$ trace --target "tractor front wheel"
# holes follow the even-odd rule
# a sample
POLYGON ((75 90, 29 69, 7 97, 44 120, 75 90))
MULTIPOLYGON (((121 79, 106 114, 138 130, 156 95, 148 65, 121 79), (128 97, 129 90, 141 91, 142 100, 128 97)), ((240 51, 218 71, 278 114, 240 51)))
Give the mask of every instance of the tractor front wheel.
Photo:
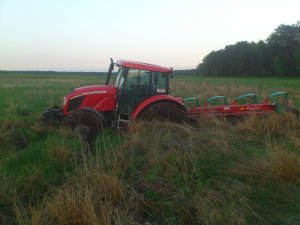
POLYGON ((103 120, 101 114, 85 110, 79 110, 81 111, 76 111, 71 113, 63 119, 62 124, 63 126, 67 126, 70 127, 78 133, 84 141, 91 142, 95 139, 95 138, 103 129, 103 120))

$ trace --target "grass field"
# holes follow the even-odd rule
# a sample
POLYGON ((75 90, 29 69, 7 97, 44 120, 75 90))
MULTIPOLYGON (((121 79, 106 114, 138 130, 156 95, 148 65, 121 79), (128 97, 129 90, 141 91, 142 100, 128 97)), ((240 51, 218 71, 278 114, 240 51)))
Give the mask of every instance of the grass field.
MULTIPOLYGON (((62 104, 62 97, 76 87, 104 82, 104 77, 93 75, 38 74, 5 73, 1 71, 0 76, 0 224, 144 224, 288 224, 300 224, 300 120, 293 115, 273 115, 263 118, 251 117, 233 124, 224 120, 200 120, 193 126, 168 123, 139 123, 132 126, 130 132, 121 135, 110 129, 105 130, 96 140, 94 148, 89 151, 76 133, 68 129, 44 127, 36 121, 46 107, 62 104)), ((238 95, 247 92, 256 92, 261 99, 273 91, 288 91, 296 107, 300 108, 300 79, 260 78, 212 78, 177 76, 171 82, 172 95, 184 97, 197 97, 203 100, 214 95, 227 95, 230 101, 238 95)))

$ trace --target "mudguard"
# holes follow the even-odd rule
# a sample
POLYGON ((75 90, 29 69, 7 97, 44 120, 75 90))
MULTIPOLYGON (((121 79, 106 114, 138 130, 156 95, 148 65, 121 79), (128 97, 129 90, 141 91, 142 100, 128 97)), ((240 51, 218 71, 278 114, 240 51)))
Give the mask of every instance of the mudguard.
POLYGON ((173 102, 179 106, 181 108, 185 110, 186 110, 186 108, 183 103, 182 99, 173 97, 174 96, 166 95, 156 95, 146 99, 139 104, 132 113, 131 115, 131 119, 136 119, 141 111, 151 104, 155 102, 162 101, 166 101, 173 102))

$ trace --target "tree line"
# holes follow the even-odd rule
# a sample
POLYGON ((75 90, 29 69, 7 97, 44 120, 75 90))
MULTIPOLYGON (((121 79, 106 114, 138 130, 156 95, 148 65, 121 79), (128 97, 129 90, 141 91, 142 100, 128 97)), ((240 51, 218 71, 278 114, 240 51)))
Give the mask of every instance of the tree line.
POLYGON ((300 20, 296 24, 288 25, 283 24, 277 27, 273 33, 264 41, 252 42, 242 41, 232 45, 227 45, 224 49, 213 51, 204 57, 203 62, 197 66, 197 73, 202 75, 211 76, 296 76, 300 77, 300 20))

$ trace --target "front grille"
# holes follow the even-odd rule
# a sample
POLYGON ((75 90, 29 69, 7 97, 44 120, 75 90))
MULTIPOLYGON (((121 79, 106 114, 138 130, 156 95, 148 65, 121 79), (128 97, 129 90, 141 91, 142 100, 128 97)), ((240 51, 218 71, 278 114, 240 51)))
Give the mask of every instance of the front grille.
POLYGON ((67 111, 72 111, 78 109, 79 107, 82 103, 85 96, 82 96, 78 97, 71 99, 68 105, 67 111))

